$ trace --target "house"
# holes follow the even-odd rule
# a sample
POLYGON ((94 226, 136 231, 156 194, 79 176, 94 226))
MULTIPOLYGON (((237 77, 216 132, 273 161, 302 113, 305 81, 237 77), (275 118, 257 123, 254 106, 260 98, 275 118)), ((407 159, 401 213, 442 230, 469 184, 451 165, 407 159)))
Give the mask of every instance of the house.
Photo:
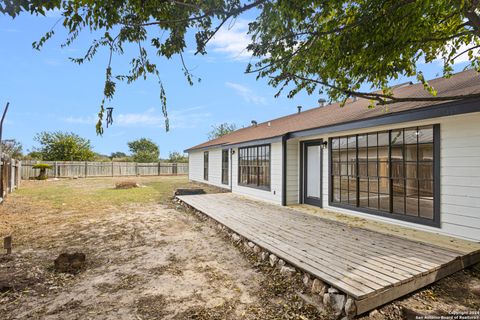
MULTIPOLYGON (((258 124, 254 122, 248 127, 188 149, 189 159, 189 179, 230 189, 232 192, 281 205, 308 204, 343 213, 476 241, 480 241, 480 98, 457 101, 406 101, 368 109, 370 100, 354 99, 341 108, 339 103, 333 103, 258 124)), ((429 82, 441 96, 480 94, 480 74, 469 69, 447 78, 438 78, 429 82)), ((393 88, 395 97, 430 97, 421 84, 406 83, 393 88)))

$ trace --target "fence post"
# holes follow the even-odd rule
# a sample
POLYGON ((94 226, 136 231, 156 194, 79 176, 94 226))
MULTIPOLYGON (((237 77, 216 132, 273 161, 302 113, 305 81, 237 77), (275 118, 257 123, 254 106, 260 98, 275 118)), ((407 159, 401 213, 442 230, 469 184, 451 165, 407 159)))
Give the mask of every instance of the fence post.
POLYGON ((173 163, 172 166, 172 173, 175 175, 177 175, 177 163, 173 163))
POLYGON ((56 160, 54 163, 54 178, 57 178, 58 174, 58 164, 56 160))
POLYGON ((89 162, 85 161, 85 178, 87 178, 88 172, 88 163, 89 162))
POLYGON ((162 175, 161 174, 161 162, 158 162, 158 176, 162 175))
POLYGON ((111 176, 114 177, 114 163, 112 159, 112 164, 111 168, 112 172, 111 176))
POLYGON ((135 176, 138 176, 138 162, 135 162, 135 176))

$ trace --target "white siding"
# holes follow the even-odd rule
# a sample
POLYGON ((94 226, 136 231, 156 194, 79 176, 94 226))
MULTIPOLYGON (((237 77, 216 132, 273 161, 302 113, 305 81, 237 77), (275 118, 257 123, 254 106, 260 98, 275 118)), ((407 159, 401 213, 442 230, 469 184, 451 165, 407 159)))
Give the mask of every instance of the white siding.
POLYGON ((300 190, 299 179, 300 161, 299 154, 299 141, 295 139, 296 140, 288 140, 287 143, 287 201, 287 205, 294 204, 299 202, 299 194, 300 190))
POLYGON ((247 187, 241 186, 238 185, 238 149, 235 147, 235 153, 232 160, 233 168, 232 191, 236 193, 262 200, 278 204, 281 204, 282 198, 281 194, 282 192, 282 146, 281 142, 271 143, 271 186, 270 191, 247 187))
POLYGON ((203 171, 204 151, 194 151, 189 153, 189 180, 196 181, 213 185, 224 188, 229 188, 229 186, 222 184, 221 177, 222 153, 222 149, 209 149, 209 162, 208 177, 208 181, 204 180, 203 171))

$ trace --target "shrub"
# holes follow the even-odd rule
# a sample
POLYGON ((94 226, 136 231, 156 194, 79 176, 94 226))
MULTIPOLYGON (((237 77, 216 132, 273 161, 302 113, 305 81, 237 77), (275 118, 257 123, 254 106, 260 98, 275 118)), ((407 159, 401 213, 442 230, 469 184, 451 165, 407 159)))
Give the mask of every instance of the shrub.
POLYGON ((35 169, 39 169, 40 171, 40 172, 36 179, 39 180, 45 180, 47 179, 46 170, 48 169, 52 169, 52 165, 43 163, 39 163, 41 164, 36 164, 31 168, 35 169))

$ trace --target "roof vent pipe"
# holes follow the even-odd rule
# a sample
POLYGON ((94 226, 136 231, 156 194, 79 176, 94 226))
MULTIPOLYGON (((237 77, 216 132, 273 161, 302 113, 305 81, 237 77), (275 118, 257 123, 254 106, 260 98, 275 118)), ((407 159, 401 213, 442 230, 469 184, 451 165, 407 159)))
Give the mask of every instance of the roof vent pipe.
POLYGON ((322 98, 318 99, 319 108, 320 107, 324 107, 324 106, 326 102, 326 100, 322 98))
POLYGON ((298 105, 300 106, 297 106, 298 112, 299 113, 301 113, 302 109, 302 106, 298 105))
POLYGON ((253 126, 257 126, 258 125, 257 121, 253 120, 251 122, 252 127, 253 126))

